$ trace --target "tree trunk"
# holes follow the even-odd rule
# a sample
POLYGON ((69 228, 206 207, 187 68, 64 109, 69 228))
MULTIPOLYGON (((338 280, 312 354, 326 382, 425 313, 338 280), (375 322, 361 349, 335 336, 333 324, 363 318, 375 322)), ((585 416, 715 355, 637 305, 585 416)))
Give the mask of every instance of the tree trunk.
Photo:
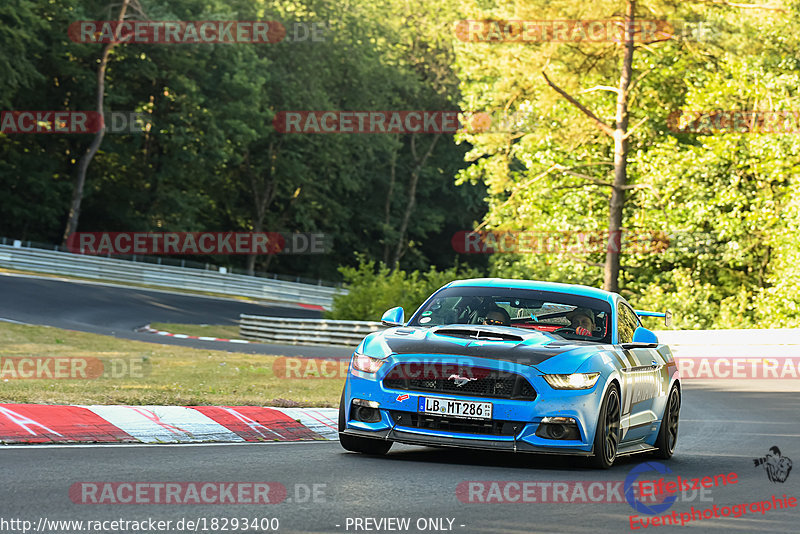
POLYGON ((415 164, 412 171, 409 186, 408 202, 401 223, 398 240, 392 261, 392 270, 396 269, 403 252, 403 247, 408 226, 416 201, 416 189, 421 171, 432 152, 441 135, 436 133, 426 152, 421 159, 417 158, 415 143, 415 134, 411 135, 411 151, 415 164))
POLYGON ((604 271, 604 290, 618 292, 622 238, 621 234, 622 228, 623 210, 625 199, 625 188, 627 184, 628 126, 628 89, 631 81, 634 46, 634 24, 635 0, 629 0, 627 4, 624 33, 624 44, 625 48, 617 96, 615 127, 613 134, 614 142, 614 179, 609 208, 609 234, 604 271))
POLYGON ((387 192, 385 200, 384 213, 384 243, 383 264, 389 264, 390 247, 388 231, 391 221, 391 204, 396 178, 396 167, 398 151, 398 148, 393 148, 390 161, 390 178, 387 192))
MULTIPOLYGON (((275 198, 276 188, 274 177, 274 171, 275 147, 273 143, 269 143, 268 156, 269 164, 265 183, 256 179, 250 162, 249 153, 245 154, 245 164, 247 168, 247 172, 251 178, 251 189, 253 196, 254 208, 253 227, 254 233, 262 232, 267 209, 275 198)), ((255 266, 258 255, 252 254, 247 257, 246 267, 248 275, 253 276, 255 273, 255 266)))
MULTIPOLYGON (((88 166, 99 149, 105 133, 104 112, 104 90, 105 74, 110 53, 116 45, 120 30, 119 23, 115 29, 115 40, 106 44, 103 51, 97 75, 97 111, 101 121, 101 125, 92 142, 86 152, 78 162, 78 172, 74 186, 67 223, 62 238, 62 247, 66 247, 70 236, 77 230, 79 219, 88 166)), ((117 21, 121 23, 124 19, 130 0, 123 0, 117 21)))

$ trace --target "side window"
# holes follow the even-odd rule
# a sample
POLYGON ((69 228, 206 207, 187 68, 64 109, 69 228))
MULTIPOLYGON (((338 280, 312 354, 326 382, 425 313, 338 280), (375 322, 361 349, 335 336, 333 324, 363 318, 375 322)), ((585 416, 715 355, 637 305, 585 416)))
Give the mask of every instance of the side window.
POLYGON ((635 314, 630 308, 621 302, 618 305, 618 323, 619 343, 631 343, 633 339, 633 334, 635 330, 639 325, 638 317, 635 314))

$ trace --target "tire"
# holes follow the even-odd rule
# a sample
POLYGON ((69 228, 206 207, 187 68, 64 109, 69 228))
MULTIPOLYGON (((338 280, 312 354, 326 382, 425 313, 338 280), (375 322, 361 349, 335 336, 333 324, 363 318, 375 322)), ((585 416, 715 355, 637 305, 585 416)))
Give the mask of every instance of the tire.
POLYGON ((670 392, 665 408, 660 428, 655 445, 658 449, 653 454, 656 458, 665 459, 671 458, 674 452, 677 443, 679 416, 681 401, 680 392, 677 385, 673 385, 670 392))
POLYGON ((617 385, 612 385, 608 389, 602 402, 593 445, 594 456, 590 458, 589 462, 592 467, 603 469, 609 469, 615 461, 620 439, 620 397, 617 385))
POLYGON ((347 435, 342 432, 345 430, 345 419, 344 390, 340 400, 338 424, 339 440, 342 447, 346 450, 371 455, 383 455, 387 453, 392 445, 392 441, 373 439, 347 435))

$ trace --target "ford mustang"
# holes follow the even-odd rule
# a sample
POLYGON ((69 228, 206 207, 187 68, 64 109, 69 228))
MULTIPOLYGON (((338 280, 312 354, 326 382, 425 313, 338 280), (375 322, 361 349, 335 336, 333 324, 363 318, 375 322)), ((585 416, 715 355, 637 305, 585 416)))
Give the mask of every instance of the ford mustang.
POLYGON ((475 279, 451 282, 431 295, 407 322, 402 308, 391 308, 381 318, 387 329, 367 335, 355 351, 351 360, 339 410, 339 437, 343 449, 373 455, 386 454, 394 442, 417 445, 583 456, 597 468, 609 468, 619 456, 649 452, 664 460, 672 456, 677 440, 681 393, 679 374, 669 347, 658 342, 657 335, 642 326, 641 316, 663 317, 669 325, 670 313, 635 311, 621 295, 584 286, 521 280, 475 279))

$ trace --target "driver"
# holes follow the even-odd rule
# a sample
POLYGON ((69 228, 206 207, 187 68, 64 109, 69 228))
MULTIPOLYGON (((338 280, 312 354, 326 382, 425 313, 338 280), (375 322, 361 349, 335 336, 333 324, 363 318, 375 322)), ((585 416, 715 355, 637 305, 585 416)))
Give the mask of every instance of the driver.
POLYGON ((491 308, 487 311, 482 324, 487 325, 495 325, 510 326, 510 315, 502 308, 498 306, 491 308))
POLYGON ((591 336, 595 329, 595 317, 593 311, 587 308, 582 308, 578 307, 564 316, 570 321, 570 326, 575 328, 576 335, 591 336))

